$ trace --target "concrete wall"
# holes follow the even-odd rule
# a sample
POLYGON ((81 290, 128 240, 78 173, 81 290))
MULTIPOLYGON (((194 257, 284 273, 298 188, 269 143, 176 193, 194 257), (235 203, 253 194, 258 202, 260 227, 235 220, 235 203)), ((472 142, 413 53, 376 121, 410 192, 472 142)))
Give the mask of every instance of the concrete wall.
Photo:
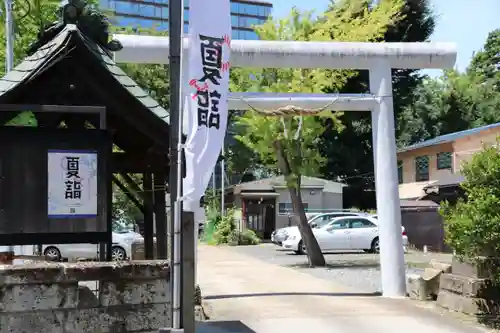
MULTIPOLYGON (((343 209, 342 198, 342 193, 325 192, 323 188, 302 188, 301 193, 303 202, 308 204, 308 210, 321 212, 336 209, 343 209)), ((279 214, 279 203, 291 203, 291 200, 289 190, 284 188, 275 189, 279 194, 277 200, 276 215, 276 228, 281 228, 289 225, 289 214, 279 214)))
POLYGON ((446 144, 437 145, 402 153, 398 154, 398 161, 402 161, 403 175, 403 183, 412 183, 417 181, 415 177, 416 171, 415 158, 419 156, 429 156, 429 181, 438 180, 451 174, 451 170, 437 170, 437 154, 443 152, 453 152, 453 143, 444 143, 446 144))
POLYGON ((476 153, 482 149, 484 145, 490 145, 495 144, 497 139, 500 135, 500 128, 494 128, 482 132, 475 135, 459 139, 454 142, 454 149, 455 153, 454 164, 454 168, 458 173, 461 167, 464 162, 470 160, 475 152, 476 153))
POLYGON ((0 333, 82 333, 87 332, 100 333, 157 332, 160 327, 169 327, 169 268, 167 262, 157 261, 139 261, 123 263, 44 263, 0 266, 0 333), (101 289, 94 294, 85 284, 100 279, 101 289))
POLYGON ((500 134, 500 128, 494 128, 479 132, 479 133, 458 139, 455 141, 400 153, 398 155, 398 161, 402 161, 403 175, 403 183, 400 187, 400 198, 404 199, 417 198, 423 195, 422 188, 437 181, 445 181, 451 179, 456 175, 460 175, 461 165, 472 158, 473 154, 482 150, 484 144, 489 145, 495 143, 497 138, 500 134), (416 168, 415 163, 415 158, 419 156, 429 156, 429 181, 416 182, 415 175, 416 168), (437 170, 437 154, 443 152, 452 152, 452 170, 437 170))
POLYGON ((449 152, 453 153, 453 172, 459 174, 461 166, 463 162, 471 159, 473 154, 479 151, 483 148, 483 144, 491 144, 495 143, 497 138, 500 134, 500 128, 493 128, 479 133, 458 139, 455 142, 442 144, 401 153, 398 154, 398 160, 403 161, 403 183, 408 183, 415 182, 415 157, 429 155, 429 172, 430 180, 439 180, 444 179, 452 173, 450 170, 437 170, 437 153, 444 152, 449 152))
POLYGON ((404 226, 407 233, 409 243, 418 249, 422 250, 425 245, 429 251, 446 252, 451 252, 451 249, 444 243, 444 222, 442 217, 436 208, 423 208, 401 208, 402 220, 402 225, 404 226))

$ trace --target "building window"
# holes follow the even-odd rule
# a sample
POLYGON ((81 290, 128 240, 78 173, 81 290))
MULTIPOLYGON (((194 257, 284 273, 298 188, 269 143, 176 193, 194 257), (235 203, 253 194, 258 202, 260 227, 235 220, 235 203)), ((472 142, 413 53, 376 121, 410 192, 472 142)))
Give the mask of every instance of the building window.
POLYGON ((450 152, 441 152, 437 154, 437 169, 439 170, 443 170, 447 169, 452 170, 452 153, 450 152))
MULTIPOLYGON (((288 215, 293 213, 293 208, 292 203, 279 203, 279 209, 278 214, 281 215, 288 215)), ((307 212, 308 210, 308 205, 307 203, 303 203, 305 211, 307 212)))
POLYGON ((398 183, 401 184, 403 183, 403 162, 402 160, 398 160, 397 162, 398 170, 398 183))
POLYGON ((428 181, 429 179, 429 157, 427 156, 419 156, 415 158, 415 169, 416 173, 415 178, 416 181, 428 181))

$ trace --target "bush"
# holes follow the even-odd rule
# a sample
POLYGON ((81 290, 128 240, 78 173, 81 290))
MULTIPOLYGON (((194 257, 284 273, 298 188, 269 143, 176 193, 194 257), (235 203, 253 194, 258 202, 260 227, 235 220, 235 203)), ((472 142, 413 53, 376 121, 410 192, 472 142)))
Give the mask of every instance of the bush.
POLYGON ((256 245, 260 243, 260 240, 253 230, 245 230, 241 233, 236 227, 236 221, 234 217, 234 211, 229 209, 224 217, 219 216, 215 216, 209 221, 207 223, 204 235, 204 239, 208 244, 217 245, 227 244, 232 246, 241 245, 256 245))
POLYGON ((222 217, 220 221, 217 225, 214 232, 213 237, 214 242, 218 245, 223 244, 228 244, 230 241, 232 236, 231 235, 236 229, 236 225, 234 217, 234 213, 231 209, 226 214, 226 215, 222 217))
POLYGON ((247 229, 241 232, 237 230, 233 230, 229 237, 229 241, 228 244, 232 246, 243 245, 256 245, 260 244, 260 239, 254 231, 249 229, 247 229))
POLYGON ((214 238, 215 231, 217 230, 218 225, 221 221, 222 220, 221 216, 216 214, 211 216, 207 217, 207 221, 204 227, 204 230, 202 236, 202 240, 207 243, 209 244, 213 244, 215 243, 214 238))
POLYGON ((443 203, 440 211, 445 221, 445 238, 447 243, 456 251, 456 255, 460 258, 469 258, 473 259, 483 256, 493 258, 500 258, 500 149, 496 147, 489 147, 474 155, 470 162, 463 165, 462 173, 466 179, 461 185, 467 199, 459 199, 455 206, 448 203, 443 203))
POLYGON ((260 244, 260 239, 254 231, 249 229, 247 229, 240 233, 239 234, 239 240, 238 245, 256 245, 260 244))

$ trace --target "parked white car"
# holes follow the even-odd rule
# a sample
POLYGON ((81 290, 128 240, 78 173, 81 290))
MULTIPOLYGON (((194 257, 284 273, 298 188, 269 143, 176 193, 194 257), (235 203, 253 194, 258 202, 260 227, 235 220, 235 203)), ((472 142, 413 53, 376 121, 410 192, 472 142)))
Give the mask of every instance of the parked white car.
MULTIPOLYGON (((370 216, 351 216, 347 217, 339 217, 318 225, 312 229, 320 247, 323 252, 338 250, 363 250, 366 252, 378 253, 380 249, 379 240, 378 220, 370 216)), ((287 232, 286 238, 283 242, 282 247, 287 250, 292 250, 299 254, 303 254, 307 251, 303 242, 298 227, 291 227, 287 232)), ((408 239, 404 227, 402 227, 402 233, 401 233, 405 250, 408 243, 408 239)))
MULTIPOLYGON (((318 224, 321 225, 326 223, 337 217, 350 216, 364 216, 368 214, 360 212, 342 211, 337 212, 319 213, 306 213, 306 217, 308 218, 308 222, 312 228, 316 228, 318 224)), ((278 229, 274 231, 271 235, 271 242, 277 245, 281 246, 287 235, 289 230, 293 230, 297 228, 296 226, 287 227, 278 229)))
MULTIPOLYGON (((98 244, 52 244, 50 245, 44 245, 42 249, 42 253, 51 260, 55 261, 59 261, 63 258, 67 259, 71 261, 78 259, 97 259, 98 251, 98 244)), ((113 242, 111 252, 111 256, 114 261, 121 261, 130 259, 132 251, 132 243, 137 242, 144 242, 143 237, 138 233, 132 230, 117 230, 112 232, 112 240, 113 242)))

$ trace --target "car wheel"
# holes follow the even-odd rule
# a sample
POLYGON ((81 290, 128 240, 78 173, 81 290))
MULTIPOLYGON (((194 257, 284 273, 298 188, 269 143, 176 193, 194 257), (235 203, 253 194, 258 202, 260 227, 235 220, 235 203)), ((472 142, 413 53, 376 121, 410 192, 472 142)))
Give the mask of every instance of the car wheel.
POLYGON ((380 251, 379 238, 377 237, 372 241, 371 248, 371 252, 374 253, 379 253, 380 251))
POLYGON ((294 252, 297 254, 303 255, 306 254, 307 250, 307 249, 303 241, 301 240, 298 245, 298 250, 294 252))
POLYGON ((122 261, 126 260, 127 257, 126 252, 122 247, 114 246, 111 251, 111 256, 113 261, 122 261))
POLYGON ((61 261, 61 257, 62 258, 60 250, 58 248, 51 246, 52 247, 47 247, 44 251, 44 256, 50 261, 61 261))

